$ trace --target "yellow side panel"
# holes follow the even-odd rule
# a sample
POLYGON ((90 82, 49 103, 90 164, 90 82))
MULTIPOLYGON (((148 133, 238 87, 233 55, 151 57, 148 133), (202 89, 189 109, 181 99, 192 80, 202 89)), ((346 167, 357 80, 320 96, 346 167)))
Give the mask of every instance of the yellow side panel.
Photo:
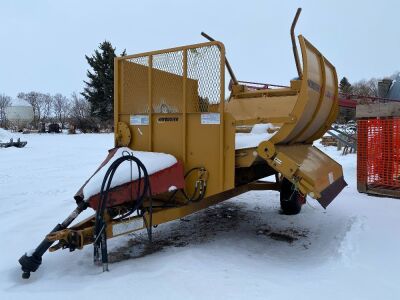
MULTIPOLYGON (((138 64, 138 58, 135 62, 124 60, 121 61, 121 81, 122 85, 121 90, 121 104, 120 113, 144 114, 149 112, 149 94, 151 91, 152 97, 152 112, 161 113, 177 113, 182 112, 183 108, 182 97, 183 99, 183 79, 181 75, 178 75, 153 68, 151 70, 151 87, 149 87, 149 71, 148 62, 146 65, 138 64)), ((198 85, 197 80, 186 78, 186 111, 191 112, 196 111, 196 105, 198 97, 198 85)), ((147 62, 147 58, 143 62, 147 62)))
POLYGON ((220 140, 225 138, 220 136, 220 125, 212 124, 201 124, 201 114, 196 113, 187 115, 187 162, 184 169, 188 170, 194 167, 201 166, 205 167, 209 172, 209 176, 207 190, 207 197, 235 187, 234 186, 234 132, 235 128, 232 123, 233 122, 226 121, 225 134, 226 139, 224 143, 224 170, 221 170, 220 157, 218 152, 220 140), (221 188, 221 176, 223 176, 223 188, 221 188))
POLYGON ((120 108, 119 113, 140 114, 147 113, 149 106, 149 89, 148 66, 141 65, 138 62, 148 65, 148 57, 135 58, 135 62, 124 60, 119 60, 121 70, 120 77, 120 98, 118 101, 120 108))
POLYGON ((149 130, 150 130, 149 126, 130 125, 130 115, 128 114, 120 114, 119 116, 119 120, 129 125, 130 133, 131 131, 131 141, 129 145, 130 148, 135 150, 142 151, 150 151, 149 138, 149 130))
POLYGON ((183 161, 183 119, 182 114, 153 114, 152 119, 152 126, 153 130, 152 139, 152 143, 153 147, 152 151, 157 152, 161 152, 171 154, 175 156, 178 160, 183 161))
MULTIPOLYGON (((224 131, 225 129, 224 144, 224 162, 222 171, 218 151, 220 144, 220 125, 216 124, 201 124, 201 113, 193 113, 187 115, 186 159, 185 172, 195 167, 204 167, 209 172, 209 176, 207 190, 207 197, 235 187, 234 186, 234 167, 235 161, 234 150, 234 136, 235 128, 232 117, 226 113, 224 131), (223 189, 221 186, 221 175, 223 179, 223 189)), ((174 155, 179 161, 184 161, 183 152, 184 147, 183 140, 183 114, 152 114, 153 131, 152 136, 152 151, 166 153, 174 155)), ((149 151, 149 125, 140 126, 136 125, 129 125, 132 137, 129 147, 136 150, 149 151)), ((129 124, 129 115, 120 116, 122 122, 129 124)), ((192 192, 192 188, 194 183, 189 181, 187 184, 187 193, 192 192)))

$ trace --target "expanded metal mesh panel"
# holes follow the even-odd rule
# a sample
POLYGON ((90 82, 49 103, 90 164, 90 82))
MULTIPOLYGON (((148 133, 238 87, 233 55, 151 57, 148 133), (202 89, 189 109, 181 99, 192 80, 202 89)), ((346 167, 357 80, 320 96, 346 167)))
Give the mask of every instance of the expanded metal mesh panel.
POLYGON ((164 52, 157 52, 142 57, 123 59, 121 65, 121 113, 138 114, 148 114, 151 108, 151 113, 182 113, 186 106, 186 112, 218 112, 222 92, 221 85, 223 57, 217 44, 211 44, 198 47, 190 46, 164 52))
POLYGON ((194 110, 204 112, 214 112, 218 111, 218 105, 220 102, 221 94, 220 79, 221 81, 220 66, 221 56, 219 48, 215 45, 191 49, 188 50, 187 61, 188 72, 187 74, 188 78, 192 79, 198 82, 198 86, 197 91, 190 90, 197 93, 196 97, 192 94, 192 98, 196 100, 194 104, 194 110))
POLYGON ((130 112, 140 114, 144 114, 149 112, 149 79, 148 75, 149 65, 149 57, 147 56, 140 57, 124 60, 122 61, 121 70, 121 108, 122 112, 130 112))
POLYGON ((375 118, 373 119, 366 119, 358 120, 358 124, 357 165, 357 178, 358 184, 364 185, 368 188, 388 190, 398 190, 400 193, 400 118, 375 118))
POLYGON ((183 107, 182 103, 183 95, 183 51, 176 51, 174 52, 170 52, 159 54, 152 56, 153 65, 152 76, 152 104, 153 112, 158 113, 173 113, 182 112, 183 107))

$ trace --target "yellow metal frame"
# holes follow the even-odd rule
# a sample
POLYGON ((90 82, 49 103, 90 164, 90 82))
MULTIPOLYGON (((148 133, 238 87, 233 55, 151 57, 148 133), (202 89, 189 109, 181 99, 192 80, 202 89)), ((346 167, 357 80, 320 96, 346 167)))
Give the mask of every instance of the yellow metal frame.
MULTIPOLYGON (((275 182, 256 182, 243 185, 206 198, 199 202, 194 202, 188 203, 171 208, 154 208, 152 216, 152 225, 155 226, 184 217, 211 206, 251 190, 275 190, 279 189, 279 184, 275 182)), ((51 233, 46 236, 46 239, 51 242, 59 242, 53 246, 48 250, 51 252, 66 248, 75 249, 81 249, 85 246, 93 243, 95 216, 91 216, 68 228, 51 233)), ((142 216, 135 216, 123 220, 115 221, 111 220, 107 214, 105 218, 107 224, 106 235, 108 239, 127 234, 144 229, 148 228, 150 221, 150 215, 148 211, 142 216), (123 227, 117 232, 113 229, 123 227)), ((149 206, 149 200, 144 203, 145 208, 149 206)), ((155 203, 163 203, 156 200, 155 203)))
MULTIPOLYGON (((206 198, 234 188, 235 184, 235 168, 248 168, 255 164, 261 164, 260 158, 266 162, 266 168, 270 167, 296 184, 301 191, 318 199, 328 186, 343 176, 341 166, 324 154, 319 153, 311 145, 313 141, 321 137, 336 118, 338 111, 338 82, 335 68, 310 42, 300 35, 299 42, 302 54, 303 68, 300 78, 291 81, 290 87, 273 89, 251 90, 241 84, 233 84, 228 103, 224 101, 224 77, 225 49, 222 43, 216 41, 115 58, 115 103, 116 145, 126 145, 136 150, 166 152, 174 155, 183 162, 186 170, 199 166, 207 168, 210 175, 206 198), (219 125, 200 125, 201 112, 187 111, 193 100, 188 94, 193 94, 193 89, 197 89, 198 82, 188 78, 188 50, 217 46, 220 51, 219 71, 220 75, 220 99, 217 110, 221 120, 219 125), (158 125, 156 119, 166 114, 152 112, 153 97, 156 93, 158 71, 153 66, 153 56, 177 52, 182 53, 183 75, 162 75, 172 82, 182 82, 181 103, 182 111, 168 114, 178 120, 175 125, 158 125), (123 97, 121 89, 130 78, 124 77, 121 64, 127 60, 145 58, 147 62, 142 78, 147 84, 149 127, 129 125, 129 117, 133 112, 133 104, 129 104, 130 110, 125 111, 121 107, 136 99, 123 97), (235 131, 236 126, 253 125, 258 123, 273 123, 281 127, 270 140, 263 142, 256 148, 235 151, 235 131), (307 155, 316 156, 314 160, 320 162, 311 172, 298 158, 307 155), (314 176, 315 172, 327 180, 320 180, 314 176), (290 145, 295 146, 299 154, 293 152, 290 145)), ((193 189, 195 179, 188 179, 186 185, 187 191, 193 189)), ((174 89, 174 85, 164 83, 164 89, 174 89)))
MULTIPOLYGON (((165 152, 173 155, 183 162, 186 171, 199 166, 204 167, 212 174, 207 189, 207 197, 234 188, 234 140, 235 124, 231 117, 225 113, 225 49, 222 43, 215 41, 155 51, 148 52, 116 58, 114 65, 114 120, 116 128, 120 128, 124 124, 129 128, 131 137, 128 146, 134 150, 165 152), (193 94, 197 84, 196 80, 188 78, 188 52, 203 48, 216 46, 219 50, 219 59, 218 66, 214 66, 216 74, 219 78, 219 93, 220 97, 217 112, 219 116, 219 124, 205 125, 200 123, 201 114, 213 112, 193 112, 193 94), (141 58, 147 60, 146 65, 139 68, 145 68, 147 75, 147 90, 149 112, 145 113, 149 118, 149 124, 144 126, 130 124, 130 116, 136 113, 133 102, 137 100, 124 96, 125 83, 133 78, 135 74, 128 74, 126 63, 141 58), (153 57, 157 55, 167 55, 173 53, 182 53, 182 76, 158 70, 153 66, 153 57), (180 111, 171 113, 158 113, 153 111, 155 88, 159 93, 183 95, 179 103, 180 111), (169 124, 161 124, 157 120, 166 117, 176 118, 176 122, 169 124), (178 82, 182 87, 182 91, 171 91, 175 86, 171 82, 178 82), (161 85, 165 90, 159 91, 161 85), (128 106, 132 109, 123 109, 128 106), (159 79, 162 74, 163 78, 159 79)), ((189 178, 186 187, 189 193, 195 184, 189 178)), ((122 137, 116 134, 115 145, 121 146, 122 137)))

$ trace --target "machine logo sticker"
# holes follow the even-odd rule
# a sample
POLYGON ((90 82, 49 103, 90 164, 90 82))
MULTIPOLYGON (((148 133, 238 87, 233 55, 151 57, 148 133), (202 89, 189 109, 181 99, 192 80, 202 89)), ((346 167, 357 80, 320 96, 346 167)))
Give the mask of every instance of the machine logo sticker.
POLYGON ((157 120, 158 123, 176 122, 180 121, 179 120, 179 118, 177 117, 159 117, 157 120))
POLYGON ((314 81, 310 79, 308 79, 308 86, 313 90, 319 93, 321 89, 321 86, 317 83, 314 81))
POLYGON ((331 92, 327 91, 325 94, 326 97, 330 99, 333 99, 333 96, 331 92))

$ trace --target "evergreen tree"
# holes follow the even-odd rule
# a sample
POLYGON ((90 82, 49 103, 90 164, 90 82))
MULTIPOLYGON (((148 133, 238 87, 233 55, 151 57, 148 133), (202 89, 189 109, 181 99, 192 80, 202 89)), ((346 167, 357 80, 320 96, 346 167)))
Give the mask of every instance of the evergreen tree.
POLYGON ((344 94, 350 94, 352 91, 352 86, 346 77, 344 77, 340 80, 339 87, 339 91, 344 94))
POLYGON ((90 104, 92 117, 97 117, 104 122, 111 121, 113 118, 113 100, 114 86, 113 82, 114 78, 114 66, 115 50, 110 42, 104 41, 99 46, 99 51, 97 48, 91 57, 85 56, 86 59, 92 70, 88 70, 87 73, 88 81, 84 81, 86 86, 81 94, 90 104))

